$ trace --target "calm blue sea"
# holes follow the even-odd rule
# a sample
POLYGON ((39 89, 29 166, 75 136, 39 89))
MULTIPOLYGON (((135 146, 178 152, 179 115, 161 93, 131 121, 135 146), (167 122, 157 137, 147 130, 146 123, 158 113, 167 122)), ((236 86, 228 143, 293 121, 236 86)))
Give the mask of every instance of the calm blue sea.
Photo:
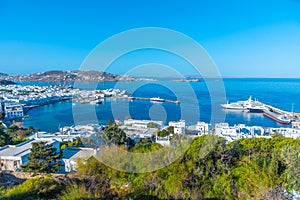
MULTIPOLYGON (((250 95, 258 100, 285 110, 291 111, 293 103, 295 112, 300 112, 300 79, 284 79, 262 78, 227 78, 222 80, 210 79, 205 81, 188 83, 174 82, 166 79, 156 82, 138 82, 116 83, 112 82, 108 83, 103 83, 96 85, 91 83, 77 84, 74 86, 82 88, 99 89, 115 88, 125 89, 137 97, 158 97, 173 100, 181 100, 181 105, 169 103, 152 103, 148 101, 129 101, 126 99, 105 99, 104 103, 100 105, 81 104, 77 102, 68 101, 35 108, 29 111, 29 118, 24 119, 24 126, 31 126, 46 131, 52 132, 57 131, 59 126, 100 122, 107 125, 107 120, 111 119, 120 118, 122 121, 126 116, 130 116, 136 119, 145 119, 162 120, 166 123, 175 120, 185 119, 188 125, 194 124, 197 121, 204 121, 210 123, 221 122, 225 121, 232 125, 240 123, 251 125, 257 125, 267 127, 277 127, 281 125, 265 117, 261 114, 254 114, 242 112, 236 112, 223 110, 219 104, 223 103, 249 99, 250 95), (218 87, 224 83, 225 93, 218 87), (212 89, 211 86, 217 86, 212 89)), ((23 83, 21 84, 49 85, 49 83, 23 83)))

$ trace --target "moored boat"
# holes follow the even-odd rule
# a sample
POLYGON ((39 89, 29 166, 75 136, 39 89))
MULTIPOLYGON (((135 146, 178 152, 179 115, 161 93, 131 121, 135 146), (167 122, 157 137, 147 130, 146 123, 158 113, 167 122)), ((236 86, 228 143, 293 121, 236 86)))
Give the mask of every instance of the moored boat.
POLYGON ((247 110, 247 109, 250 105, 252 101, 251 95, 248 100, 244 101, 241 101, 230 103, 227 102, 226 104, 221 104, 221 106, 225 109, 241 110, 247 110))
POLYGON ((239 110, 246 111, 253 113, 263 113, 266 108, 264 104, 256 100, 252 100, 252 99, 251 95, 248 100, 244 101, 240 101, 231 103, 221 104, 221 106, 225 109, 239 110))
POLYGON ((89 103, 93 105, 94 104, 102 104, 102 101, 99 99, 92 101, 89 103))
POLYGON ((135 97, 128 97, 128 100, 133 101, 131 100, 135 100, 135 97))
POLYGON ((158 97, 153 97, 155 98, 150 98, 150 101, 153 102, 164 102, 165 100, 158 97))

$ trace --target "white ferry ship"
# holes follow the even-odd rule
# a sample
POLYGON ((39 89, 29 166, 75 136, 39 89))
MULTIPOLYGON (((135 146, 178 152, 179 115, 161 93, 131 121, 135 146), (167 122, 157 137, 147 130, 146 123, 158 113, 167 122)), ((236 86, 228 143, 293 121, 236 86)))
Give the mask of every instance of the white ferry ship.
POLYGON ((266 109, 264 104, 256 100, 252 100, 252 99, 251 95, 248 100, 244 101, 240 101, 231 103, 221 104, 221 105, 224 109, 241 110, 250 112, 263 113, 265 109, 266 109))

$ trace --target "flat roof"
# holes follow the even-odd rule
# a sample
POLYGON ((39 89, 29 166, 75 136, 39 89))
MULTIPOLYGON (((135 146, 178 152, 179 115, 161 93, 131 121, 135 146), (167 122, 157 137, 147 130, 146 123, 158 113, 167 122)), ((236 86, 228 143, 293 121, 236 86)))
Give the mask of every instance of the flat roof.
POLYGON ((3 147, 0 148, 0 157, 11 156, 16 156, 21 157, 30 153, 30 149, 32 148, 32 143, 35 142, 46 142, 49 144, 50 144, 54 141, 44 140, 39 140, 31 139, 16 145, 7 145, 3 147))
POLYGON ((87 159, 95 155, 95 150, 92 148, 88 148, 72 147, 67 147, 67 148, 63 150, 63 158, 65 159, 76 160, 80 158, 83 159, 87 159))

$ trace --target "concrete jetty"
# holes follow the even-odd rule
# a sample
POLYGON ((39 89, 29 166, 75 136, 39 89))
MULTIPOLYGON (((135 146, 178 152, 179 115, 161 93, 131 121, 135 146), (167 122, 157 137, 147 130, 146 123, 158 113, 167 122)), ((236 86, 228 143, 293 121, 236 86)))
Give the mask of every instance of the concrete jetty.
POLYGON ((291 117, 293 116, 293 113, 291 112, 286 111, 278 108, 271 105, 266 104, 262 102, 261 102, 264 106, 271 110, 274 110, 272 111, 282 115, 287 115, 291 117))

